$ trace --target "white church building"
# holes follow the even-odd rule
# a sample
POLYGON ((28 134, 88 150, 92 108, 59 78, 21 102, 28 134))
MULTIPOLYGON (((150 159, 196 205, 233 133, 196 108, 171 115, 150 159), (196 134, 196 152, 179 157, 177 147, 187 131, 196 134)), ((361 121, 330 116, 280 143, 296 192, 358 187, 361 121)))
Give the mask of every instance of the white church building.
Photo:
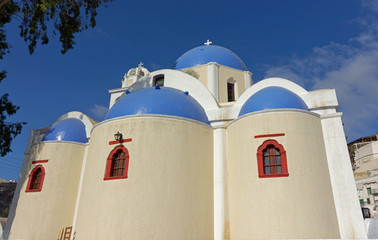
POLYGON ((342 114, 339 110, 335 89, 322 89, 309 92, 295 83, 281 78, 268 78, 253 84, 252 74, 241 59, 229 49, 208 43, 183 53, 174 64, 173 68, 150 72, 141 65, 128 71, 120 88, 109 90, 110 96, 109 112, 103 121, 98 122, 79 112, 66 113, 50 126, 31 132, 15 195, 3 236, 4 239, 64 240, 69 239, 86 240, 90 239, 177 240, 206 239, 210 240, 271 239, 367 238, 348 153, 342 121, 342 114))

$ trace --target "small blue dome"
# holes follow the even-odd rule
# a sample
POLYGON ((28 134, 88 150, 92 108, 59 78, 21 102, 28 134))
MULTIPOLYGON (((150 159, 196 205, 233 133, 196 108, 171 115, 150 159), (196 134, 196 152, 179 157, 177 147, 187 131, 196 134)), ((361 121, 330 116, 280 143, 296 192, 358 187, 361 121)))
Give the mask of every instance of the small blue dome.
POLYGON ((298 96, 294 93, 284 88, 280 87, 267 87, 257 92, 253 95, 245 102, 240 111, 239 116, 252 112, 268 109, 289 108, 308 110, 306 103, 298 96))
POLYGON ((68 119, 64 119, 53 125, 45 135, 42 140, 43 141, 69 141, 74 142, 87 143, 88 141, 86 134, 85 126, 83 122, 78 119, 74 118, 66 118, 68 119))
POLYGON ((241 70, 246 71, 248 70, 246 66, 242 60, 235 53, 228 49, 220 46, 214 45, 204 45, 192 49, 188 51, 179 57, 174 64, 172 68, 175 69, 180 69, 192 67, 199 65, 203 65, 212 62, 216 62, 223 65, 241 70))
POLYGON ((130 115, 153 114, 157 114, 177 116, 196 120, 204 123, 209 124, 207 116, 204 110, 198 102, 186 92, 181 91, 173 88, 165 87, 154 87, 150 88, 145 88, 126 95, 116 102, 110 110, 104 120, 118 117, 130 115))

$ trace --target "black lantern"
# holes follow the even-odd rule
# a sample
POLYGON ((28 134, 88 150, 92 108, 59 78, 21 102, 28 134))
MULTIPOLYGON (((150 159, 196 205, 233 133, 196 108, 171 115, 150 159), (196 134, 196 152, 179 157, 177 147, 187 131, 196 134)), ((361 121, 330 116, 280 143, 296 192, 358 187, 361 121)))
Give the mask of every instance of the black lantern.
POLYGON ((119 141, 122 140, 122 136, 123 137, 121 133, 120 133, 118 130, 116 134, 114 134, 115 140, 119 141))

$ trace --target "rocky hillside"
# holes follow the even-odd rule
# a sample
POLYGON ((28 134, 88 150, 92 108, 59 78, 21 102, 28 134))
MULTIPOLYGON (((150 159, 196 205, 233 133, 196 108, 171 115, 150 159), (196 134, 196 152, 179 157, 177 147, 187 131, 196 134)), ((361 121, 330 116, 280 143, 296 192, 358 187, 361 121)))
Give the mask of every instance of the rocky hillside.
POLYGON ((9 208, 14 194, 17 183, 16 182, 4 181, 0 181, 0 217, 7 217, 8 215, 9 208))

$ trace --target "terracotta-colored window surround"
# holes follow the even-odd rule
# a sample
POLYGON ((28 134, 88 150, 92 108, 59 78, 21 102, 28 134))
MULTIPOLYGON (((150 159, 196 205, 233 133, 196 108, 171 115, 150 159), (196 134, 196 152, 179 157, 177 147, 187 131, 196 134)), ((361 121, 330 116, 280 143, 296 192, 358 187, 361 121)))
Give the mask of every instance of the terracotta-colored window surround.
POLYGON ((128 177, 129 155, 128 151, 123 145, 119 145, 114 148, 109 155, 107 159, 107 161, 104 180, 111 180, 127 178, 128 177))
MULTIPOLYGON (((263 144, 258 148, 257 152, 257 156, 258 170, 259 178, 281 177, 285 177, 289 176, 287 164, 286 152, 283 146, 280 144, 275 140, 270 139, 263 142, 263 144), (265 174, 264 171, 264 151, 266 151, 269 146, 273 146, 279 153, 280 157, 280 164, 275 163, 277 162, 270 161, 270 163, 266 166, 273 166, 273 167, 278 165, 281 166, 281 173, 273 173, 265 174)), ((275 158, 275 155, 270 156, 275 158)))
POLYGON ((277 133, 275 134, 269 134, 257 135, 253 137, 255 138, 261 138, 274 137, 285 136, 285 133, 277 133))
POLYGON ((109 141, 109 145, 119 144, 129 142, 130 142, 133 140, 130 138, 126 139, 124 139, 112 141, 109 141))
POLYGON ((31 162, 33 163, 31 164, 45 163, 49 162, 47 161, 49 160, 36 160, 31 162))
POLYGON ((28 183, 26 188, 25 192, 40 192, 42 189, 43 184, 45 176, 45 170, 42 165, 37 165, 32 171, 29 175, 28 183))

